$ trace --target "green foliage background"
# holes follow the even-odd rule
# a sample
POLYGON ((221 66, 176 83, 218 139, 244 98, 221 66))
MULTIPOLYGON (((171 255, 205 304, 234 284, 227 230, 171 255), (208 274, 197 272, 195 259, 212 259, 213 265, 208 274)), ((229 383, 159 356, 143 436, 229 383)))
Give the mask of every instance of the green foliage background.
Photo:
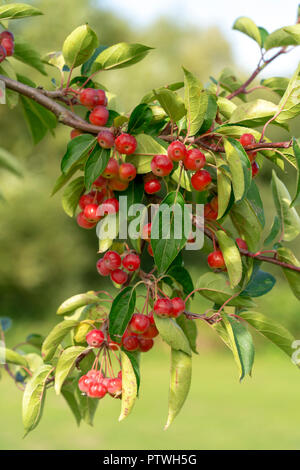
MULTIPOLYGON (((36 331, 46 332, 56 322, 55 313, 57 306, 66 298, 81 291, 103 287, 103 282, 95 270, 97 243, 94 231, 89 232, 81 229, 62 210, 59 196, 50 197, 51 188, 59 172, 59 163, 69 137, 69 129, 58 127, 55 138, 49 136, 34 148, 20 110, 0 106, 0 145, 17 156, 23 167, 23 178, 19 179, 1 170, 0 177, 0 191, 6 200, 0 203, 1 224, 0 237, 0 316, 13 317, 16 329, 8 333, 8 342, 11 346, 14 340, 22 340, 24 333, 36 331)), ((15 37, 21 36, 44 53, 60 49, 65 38, 74 28, 85 21, 96 31, 101 43, 110 45, 119 41, 139 42, 156 48, 142 63, 127 69, 105 73, 105 79, 98 75, 98 80, 118 96, 118 110, 128 112, 144 94, 153 88, 182 79, 181 64, 205 82, 210 75, 218 75, 224 66, 232 66, 241 72, 233 61, 229 46, 217 28, 199 30, 194 27, 182 29, 163 18, 147 29, 134 30, 121 19, 96 7, 94 2, 77 0, 41 0, 34 3, 44 12, 44 16, 13 23, 15 37)), ((212 416, 202 408, 212 409, 220 399, 216 387, 227 392, 227 407, 236 405, 230 393, 239 395, 240 385, 227 385, 235 380, 234 365, 227 365, 227 357, 219 362, 218 354, 228 354, 218 340, 201 327, 199 341, 201 356, 195 374, 192 399, 171 432, 186 429, 181 435, 188 434, 190 421, 199 405, 202 410, 197 418, 203 422, 203 429, 212 421, 230 435, 227 425, 231 419, 221 406, 212 416), (211 366, 203 358, 206 351, 211 357, 211 366), (214 366, 217 375, 224 374, 215 385, 214 366), (205 384, 201 398, 202 369, 205 384)), ((276 270, 277 285, 258 305, 257 309, 282 321, 296 335, 300 333, 299 304, 292 296, 279 270, 276 270)), ((19 448, 21 434, 14 436, 21 432, 19 424, 6 410, 19 417, 19 407, 13 406, 19 399, 6 380, 2 394, 15 395, 6 409, 0 409, 1 418, 14 424, 2 444, 3 448, 19 448)), ((276 370, 277 356, 276 361, 267 372, 267 360, 263 359, 254 388, 253 400, 259 400, 259 380, 275 387, 278 379, 285 369, 282 363, 289 360, 280 357, 276 370), (264 379, 264 366, 267 373, 264 379)), ((267 219, 267 230, 273 218, 274 212, 270 191, 271 164, 266 163, 259 176, 267 219)), ((136 448, 126 441, 121 445, 113 444, 113 434, 117 428, 117 422, 107 435, 102 429, 102 443, 94 437, 86 443, 87 448, 109 447, 122 448, 136 448)), ((30 438, 34 448, 64 448, 52 434, 45 431, 46 419, 40 431, 42 439, 30 438), (52 439, 53 444, 45 444, 44 439, 52 439)), ((187 252, 187 263, 194 277, 199 276, 206 263, 205 249, 202 253, 187 252)), ((147 417, 152 420, 147 411, 152 405, 150 391, 146 391, 143 400, 132 421, 142 428, 147 417)), ((156 368, 164 349, 160 345, 150 359, 145 360, 144 373, 149 365, 144 385, 145 389, 156 374, 156 368)), ((49 80, 19 62, 16 70, 43 85, 49 84, 49 80)), ((165 439, 163 434, 160 447, 153 435, 147 448, 159 448, 174 447, 174 441, 165 439)), ((295 174, 289 171, 280 176, 292 192, 295 184, 295 174)), ((273 139, 284 140, 286 136, 285 130, 274 128, 268 135, 273 139)), ((206 438, 206 444, 196 445, 196 440, 182 443, 183 448, 210 448, 206 438)), ((280 397, 270 405, 266 393, 259 406, 279 407, 280 397)), ((193 310, 201 314, 206 308, 205 301, 197 299, 193 310)), ((299 377, 294 369, 295 379, 291 379, 293 367, 286 364, 289 371, 286 375, 287 380, 294 380, 299 390, 299 377)), ((294 392, 281 384, 282 394, 295 401, 294 392)), ((217 439, 226 448, 234 448, 232 444, 219 433, 217 439)), ((246 404, 251 397, 251 384, 248 379, 244 395, 246 404)), ((300 123, 294 120, 292 126, 295 137, 300 137, 300 123)), ((288 428, 287 417, 293 410, 287 410, 287 415, 278 416, 284 426, 288 428)), ((58 78, 55 70, 47 67, 50 78, 58 78)), ((246 448, 246 429, 244 438, 239 440, 241 448, 246 448)), ((69 423, 68 411, 64 411, 62 419, 69 423)), ((105 410, 104 421, 109 422, 112 418, 105 410)), ((265 437, 265 442, 274 445, 274 434, 272 439, 265 437)), ((71 441, 62 436, 66 446, 71 445, 71 441)), ((294 246, 295 254, 300 254, 300 246, 294 246)), ((151 389, 158 401, 160 396, 155 389, 151 389)), ((54 423, 61 428, 60 415, 54 423)), ((124 433, 123 428, 119 429, 119 442, 124 433)), ((270 420, 270 414, 264 413, 264 420, 270 420)), ((254 427, 251 436, 256 446, 254 427)), ((269 99, 276 101, 276 96, 270 93, 269 99)), ((239 398, 237 406, 242 407, 243 400, 239 398)), ((85 436, 94 433, 85 428, 85 436)), ((215 435, 210 423, 211 434, 213 440, 215 435)), ((48 426, 55 426, 48 417, 48 426)), ((156 433, 157 424, 149 433, 156 433)), ((271 272, 275 272, 273 267, 267 268, 271 272)), ((290 437, 294 433, 289 428, 290 437)), ((217 445, 215 440, 211 448, 217 445)))

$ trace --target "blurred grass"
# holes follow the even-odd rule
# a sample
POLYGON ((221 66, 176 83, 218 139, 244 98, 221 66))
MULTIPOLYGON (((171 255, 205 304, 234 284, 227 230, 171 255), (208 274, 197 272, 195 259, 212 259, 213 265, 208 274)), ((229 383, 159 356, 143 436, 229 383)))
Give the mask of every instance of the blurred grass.
POLYGON ((0 449, 108 449, 241 449, 300 449, 299 405, 300 374, 287 357, 271 348, 263 354, 257 354, 253 378, 248 378, 240 385, 238 381, 237 372, 230 351, 224 350, 221 354, 211 350, 203 351, 199 348, 200 356, 194 356, 193 377, 191 391, 182 411, 168 431, 162 431, 167 412, 169 353, 167 348, 161 346, 142 357, 143 376, 140 396, 131 415, 122 423, 117 422, 121 402, 106 398, 102 401, 98 409, 93 429, 84 424, 77 430, 74 420, 61 397, 56 397, 52 390, 48 392, 43 418, 38 428, 23 440, 22 436, 21 409, 21 393, 16 391, 13 383, 5 378, 1 384, 2 399, 0 403, 1 426, 0 433, 0 449))

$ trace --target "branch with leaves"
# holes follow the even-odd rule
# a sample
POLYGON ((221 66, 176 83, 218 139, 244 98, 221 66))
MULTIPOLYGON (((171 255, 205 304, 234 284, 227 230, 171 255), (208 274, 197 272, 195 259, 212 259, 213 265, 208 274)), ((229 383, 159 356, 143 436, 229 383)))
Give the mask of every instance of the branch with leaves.
MULTIPOLYGON (((203 319, 232 351, 241 379, 253 372, 254 346, 250 330, 254 328, 291 357, 293 352, 293 335, 272 319, 255 311, 255 298, 269 292, 275 286, 276 278, 261 268, 262 263, 274 265, 282 270, 293 294, 300 300, 300 262, 287 244, 300 235, 300 217, 295 208, 300 201, 300 148, 296 136, 290 135, 284 142, 272 142, 267 136, 270 125, 281 126, 289 132, 289 121, 300 114, 299 85, 300 66, 291 78, 270 77, 257 86, 262 90, 271 90, 279 96, 278 105, 266 99, 251 99, 254 88, 247 88, 266 66, 291 48, 300 44, 300 25, 291 25, 270 33, 243 16, 236 21, 233 28, 247 35, 260 46, 259 65, 244 83, 226 68, 205 87, 194 74, 183 68, 183 80, 149 91, 129 114, 120 114, 114 107, 109 90, 99 89, 95 78, 98 73, 135 65, 147 56, 151 48, 141 44, 120 43, 105 47, 99 46, 96 33, 87 24, 77 27, 65 40, 61 51, 51 52, 43 59, 31 45, 20 47, 9 30, 0 32, 0 82, 5 89, 8 107, 22 106, 35 144, 60 123, 73 128, 52 194, 63 188, 62 206, 68 216, 75 217, 79 228, 101 230, 102 226, 114 227, 113 236, 99 238, 97 275, 110 277, 116 292, 91 291, 71 296, 58 308, 57 315, 64 318, 44 337, 34 333, 16 348, 1 347, 0 358, 5 357, 5 370, 23 392, 23 420, 26 434, 34 429, 39 422, 47 393, 52 388, 64 397, 78 424, 83 420, 91 424, 100 399, 121 399, 120 420, 126 418, 133 408, 140 385, 140 357, 155 347, 155 338, 159 335, 171 348, 170 396, 166 429, 170 425, 183 406, 190 387, 193 353, 197 353, 197 328, 194 320, 203 319), (47 90, 14 73, 11 55, 46 75, 48 65, 58 70, 60 83, 56 88, 47 90), (276 215, 266 237, 264 207, 256 176, 266 159, 273 164, 271 187, 276 215), (184 262, 186 248, 203 251, 207 255, 207 271, 193 280, 184 262), (293 198, 278 175, 288 164, 298 171, 293 198), (205 312, 190 312, 195 296, 211 301, 211 307, 205 312), (121 222, 124 215, 129 229, 134 222, 137 229, 122 238, 121 222), (195 228, 206 236, 205 246, 197 245, 199 234, 195 228), (140 207, 143 202, 142 219, 134 212, 135 203, 140 207), (277 48, 277 52, 267 59, 268 51, 277 48), (128 207, 122 205, 122 195, 127 197, 128 207), (204 218, 199 215, 199 205, 204 207, 204 218)), ((40 15, 40 11, 27 4, 0 5, 0 21, 40 15)), ((0 151, 0 164, 19 175, 19 170, 5 151, 0 151)), ((5 343, 10 321, 0 323, 1 340, 5 343)))

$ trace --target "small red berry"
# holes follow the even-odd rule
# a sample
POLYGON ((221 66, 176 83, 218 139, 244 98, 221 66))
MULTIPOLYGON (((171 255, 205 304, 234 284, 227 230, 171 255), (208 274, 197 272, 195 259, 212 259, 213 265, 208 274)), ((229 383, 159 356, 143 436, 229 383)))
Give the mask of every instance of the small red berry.
POLYGON ((91 113, 90 112, 89 119, 90 123, 95 125, 98 126, 103 126, 107 123, 109 116, 109 112, 106 107, 105 107, 101 105, 95 107, 91 113))
POLYGON ((108 381, 107 388, 108 393, 115 398, 120 396, 122 392, 122 380, 119 378, 113 378, 108 381))
POLYGON ((14 36, 12 32, 6 30, 6 31, 1 32, 0 35, 0 42, 4 39, 11 39, 9 40, 14 41, 14 36))
POLYGON ((7 56, 7 54, 5 49, 1 44, 0 47, 0 63, 4 61, 7 56))
POLYGON ((218 212, 215 212, 212 208, 210 203, 204 205, 204 218, 210 220, 216 220, 218 216, 218 212))
POLYGON ((191 178, 191 183, 194 189, 198 191, 203 191, 208 187, 212 180, 211 176, 209 172, 205 170, 198 170, 191 178))
POLYGON ((103 258, 103 260, 106 266, 109 270, 114 270, 120 267, 121 265, 121 256, 115 251, 114 251, 111 250, 106 252, 103 258))
POLYGON ((151 163, 151 168, 153 173, 157 176, 166 176, 170 174, 173 168, 173 163, 167 155, 155 155, 152 160, 151 163))
POLYGON ((134 351, 138 349, 139 347, 139 342, 137 336, 127 336, 122 340, 123 348, 129 351, 134 351))
POLYGON ((185 308, 185 303, 180 297, 176 297, 172 299, 171 299, 173 310, 172 316, 176 318, 177 317, 184 312, 185 308))
POLYGON ((236 238, 236 242, 239 248, 239 249, 248 250, 248 246, 245 240, 244 240, 240 238, 236 238))
POLYGON ((102 331, 97 329, 92 329, 86 336, 86 340, 89 346, 96 348, 99 348, 102 344, 104 340, 104 335, 102 331))
POLYGON ((131 154, 136 150, 137 144, 135 137, 127 133, 123 133, 116 138, 115 142, 115 146, 118 152, 122 154, 130 155, 131 154))
POLYGON ((99 105, 106 106, 107 104, 107 100, 106 95, 104 91, 100 89, 98 90, 91 88, 86 88, 81 91, 80 96, 80 100, 81 104, 89 108, 94 108, 99 105))
POLYGON ((169 158, 174 161, 178 161, 182 160, 187 156, 188 152, 185 146, 182 142, 178 141, 173 141, 168 147, 167 151, 168 153, 169 158))
POLYGON ((151 236, 151 223, 145 224, 142 230, 142 237, 140 237, 148 242, 150 242, 151 236))
POLYGON ((103 259, 99 259, 96 265, 98 273, 103 276, 106 276, 110 275, 111 271, 107 266, 103 259))
POLYGON ((129 325, 131 331, 137 334, 142 334, 146 332, 150 325, 150 321, 148 317, 148 316, 141 314, 134 314, 131 319, 129 325))
POLYGON ((77 224, 81 227, 86 229, 90 229, 96 226, 96 222, 91 222, 86 219, 83 212, 80 212, 77 216, 77 224))
POLYGON ((188 151, 186 156, 185 157, 183 162, 186 169, 194 171, 202 169, 206 163, 206 158, 204 154, 199 150, 195 148, 188 151))
POLYGON ((134 165, 130 163, 122 163, 119 168, 119 178, 122 180, 127 181, 131 181, 135 178, 137 173, 136 169, 134 165))
POLYGON ((252 164, 252 178, 256 177, 259 171, 259 166, 257 162, 255 160, 252 164))
POLYGON ((113 178, 109 180, 108 185, 111 190, 116 191, 124 191, 128 188, 129 184, 129 181, 121 181, 121 180, 117 178, 113 178))
POLYGON ((92 203, 86 205, 83 212, 84 214, 84 216, 87 220, 95 222, 96 221, 100 220, 101 216, 98 212, 98 209, 99 205, 94 203, 92 203))
POLYGON ((120 379, 122 379, 122 373, 121 369, 118 373, 117 377, 120 379))
POLYGON ((225 264, 224 258, 222 252, 219 250, 217 250, 209 254, 207 259, 209 267, 215 269, 223 269, 226 267, 225 264))
POLYGON ((14 43, 11 39, 7 38, 4 38, 1 42, 2 48, 3 46, 6 51, 6 53, 8 57, 13 55, 14 51, 14 43))
POLYGON ((170 300, 166 298, 159 298, 154 304, 154 311, 156 315, 163 317, 168 317, 172 316, 173 312, 173 306, 171 300, 170 300))
POLYGON ((121 269, 116 269, 112 271, 110 275, 112 281, 119 285, 122 285, 127 281, 128 277, 127 273, 121 269))
POLYGON ((107 388, 101 383, 98 383, 90 385, 88 393, 88 396, 92 398, 102 398, 106 395, 107 391, 107 388))
POLYGON ((73 139, 78 136, 82 134, 82 132, 80 130, 76 129, 72 129, 72 131, 70 133, 70 138, 73 139))
POLYGON ((151 180, 145 182, 144 187, 145 192, 148 194, 153 194, 159 192, 161 189, 161 184, 159 180, 155 179, 151 179, 151 180))
MULTIPOLYGON (((149 328, 144 332, 142 336, 147 339, 151 339, 157 336, 158 336, 159 332, 156 327, 154 323, 151 323, 150 322, 149 328)), ((153 321, 154 322, 154 318, 153 321)))
POLYGON ((99 207, 99 211, 98 211, 101 216, 105 216, 104 215, 117 213, 119 210, 119 203, 117 199, 115 198, 111 198, 104 200, 104 201, 99 207))
POLYGON ((216 196, 214 196, 210 202, 210 205, 213 211, 218 212, 218 197, 216 196))
POLYGON ((246 133, 242 135, 239 140, 243 147, 245 147, 247 146, 255 143, 255 138, 252 134, 248 133, 246 133))
POLYGON ((110 158, 106 167, 102 174, 103 178, 109 178, 107 179, 117 177, 119 176, 119 165, 117 161, 113 158, 110 158))
POLYGON ((124 257, 122 261, 123 267, 127 270, 131 272, 138 270, 140 266, 140 262, 141 264, 140 258, 137 254, 133 253, 130 253, 124 257))
POLYGON ((106 149, 111 148, 114 146, 114 136, 112 132, 108 130, 103 130, 99 132, 97 136, 97 140, 99 144, 101 147, 106 149))
POLYGON ((105 178, 101 175, 93 182, 93 186, 95 186, 97 188, 104 188, 106 186, 107 182, 105 178))
POLYGON ((139 346, 140 351, 145 352, 149 351, 152 347, 153 347, 154 343, 153 339, 151 339, 143 337, 140 337, 138 338, 139 346))
POLYGON ((79 379, 78 384, 78 386, 81 392, 86 393, 88 393, 89 387, 93 381, 90 376, 89 378, 88 375, 84 375, 79 379))

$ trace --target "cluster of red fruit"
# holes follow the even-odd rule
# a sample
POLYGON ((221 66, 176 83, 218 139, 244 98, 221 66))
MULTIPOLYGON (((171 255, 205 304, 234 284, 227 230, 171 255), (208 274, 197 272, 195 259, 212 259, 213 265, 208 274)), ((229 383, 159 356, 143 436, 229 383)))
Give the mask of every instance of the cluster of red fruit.
MULTIPOLYGON (((252 171, 252 176, 253 178, 258 174, 259 170, 259 166, 255 159, 257 155, 257 151, 248 151, 247 154, 251 163, 252 171)), ((256 141, 253 135, 249 133, 246 133, 241 136, 239 140, 243 147, 246 147, 255 143, 256 141)))
POLYGON ((110 250, 106 252, 104 256, 97 263, 97 269, 100 275, 105 276, 109 275, 112 281, 119 285, 123 285, 128 279, 128 275, 127 271, 131 273, 138 270, 140 267, 140 263, 141 263, 139 255, 134 252, 126 252, 121 255, 115 251, 110 250))
POLYGON ((89 371, 79 379, 78 386, 81 392, 85 393, 88 397, 93 398, 103 398, 107 393, 114 398, 121 398, 122 394, 122 373, 120 370, 117 377, 105 377, 102 372, 93 369, 89 371))
POLYGON ((7 31, 4 31, 0 33, 0 63, 4 61, 6 57, 12 56, 14 52, 14 36, 11 32, 7 31))
POLYGON ((133 315, 129 324, 122 338, 122 345, 125 350, 130 351, 137 351, 146 352, 153 348, 154 342, 153 338, 155 338, 159 333, 155 325, 152 311, 147 315, 137 313, 133 315))
MULTIPOLYGON (((174 166, 173 162, 178 162, 182 161, 186 170, 190 170, 195 172, 191 178, 191 183, 194 189, 198 191, 203 191, 208 187, 212 180, 210 173, 202 168, 206 165, 205 155, 199 150, 195 148, 188 150, 182 142, 178 141, 174 141, 168 146, 167 155, 155 155, 151 162, 152 175, 159 177, 168 176, 172 171, 174 166)), ((154 176, 148 177, 145 183, 145 191, 150 194, 154 193, 160 190, 160 182, 154 176)))
POLYGON ((176 318, 180 315, 185 311, 185 302, 179 297, 175 297, 171 299, 167 297, 162 297, 164 298, 158 298, 154 304, 154 307, 153 307, 155 314, 159 316, 164 318, 171 317, 176 318))

